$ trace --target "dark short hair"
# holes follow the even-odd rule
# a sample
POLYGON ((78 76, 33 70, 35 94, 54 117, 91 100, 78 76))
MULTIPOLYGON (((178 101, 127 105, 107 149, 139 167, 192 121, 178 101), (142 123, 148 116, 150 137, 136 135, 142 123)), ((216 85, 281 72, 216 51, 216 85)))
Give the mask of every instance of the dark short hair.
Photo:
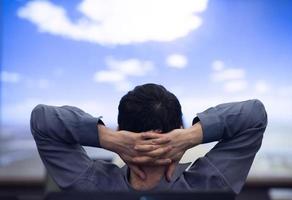
POLYGON ((176 96, 172 93, 167 90, 161 85, 150 83, 145 85, 136 86, 133 90, 129 92, 121 98, 118 109, 119 110, 118 117, 118 124, 120 130, 124 130, 136 132, 143 132, 153 130, 160 130, 164 133, 179 128, 183 125, 182 119, 182 115, 181 106, 176 96))

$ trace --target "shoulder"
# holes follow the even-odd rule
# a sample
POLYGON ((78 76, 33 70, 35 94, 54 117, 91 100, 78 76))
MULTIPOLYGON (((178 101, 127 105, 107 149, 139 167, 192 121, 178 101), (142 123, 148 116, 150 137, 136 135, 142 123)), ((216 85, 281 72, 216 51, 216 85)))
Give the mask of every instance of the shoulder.
POLYGON ((230 190, 230 186, 228 182, 225 178, 223 174, 209 161, 207 157, 202 157, 200 158, 199 158, 193 163, 191 165, 184 173, 184 176, 190 187, 204 190, 221 189, 226 189, 230 190))
POLYGON ((125 181, 125 174, 123 170, 116 165, 112 163, 107 161, 98 160, 93 162, 92 166, 87 169, 85 173, 78 178, 72 186, 71 188, 74 190, 89 191, 106 191, 119 190, 123 190, 127 189, 125 181))

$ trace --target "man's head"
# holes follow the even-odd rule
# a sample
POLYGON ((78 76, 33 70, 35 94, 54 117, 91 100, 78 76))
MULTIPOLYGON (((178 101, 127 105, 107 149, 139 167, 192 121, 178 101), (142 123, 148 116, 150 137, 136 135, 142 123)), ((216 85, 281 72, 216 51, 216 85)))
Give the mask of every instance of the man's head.
POLYGON ((183 125, 182 119, 182 115, 181 106, 178 100, 175 95, 165 89, 163 86, 155 84, 145 84, 143 85, 137 86, 131 91, 121 98, 119 106, 118 122, 120 130, 125 130, 135 132, 143 132, 153 130, 160 130, 163 132, 168 132, 174 129, 179 128, 183 125))

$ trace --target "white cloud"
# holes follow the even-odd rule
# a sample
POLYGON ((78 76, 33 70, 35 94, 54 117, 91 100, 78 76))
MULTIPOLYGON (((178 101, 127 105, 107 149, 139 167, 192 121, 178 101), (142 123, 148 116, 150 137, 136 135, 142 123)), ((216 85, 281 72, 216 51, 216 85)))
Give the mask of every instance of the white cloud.
POLYGON ((110 82, 108 83, 115 82, 120 82, 124 80, 125 80, 125 75, 120 72, 121 71, 107 70, 102 70, 97 72, 96 72, 94 76, 94 80, 97 82, 110 82))
POLYGON ((169 67, 180 69, 185 68, 188 62, 187 58, 186 57, 186 56, 179 54, 171 54, 173 55, 169 55, 166 59, 166 62, 169 67))
POLYGON ((21 75, 18 73, 5 71, 1 71, 1 74, 0 79, 2 82, 11 83, 22 83, 29 88, 34 88, 45 89, 49 88, 52 84, 53 83, 49 80, 44 78, 39 79, 31 78, 28 77, 23 74, 21 75))
POLYGON ((215 60, 212 64, 212 69, 215 71, 219 71, 223 70, 225 65, 223 61, 219 60, 215 60))
POLYGON ((20 74, 14 72, 2 71, 1 70, 1 75, 0 77, 2 82, 11 83, 17 83, 19 82, 21 78, 20 74))
POLYGON ((109 83, 113 85, 117 91, 127 91, 132 88, 132 84, 131 83, 128 79, 130 78, 128 77, 139 77, 144 76, 154 71, 154 64, 150 61, 144 61, 136 59, 118 60, 115 59, 111 57, 110 57, 106 59, 106 64, 108 68, 107 70, 103 70, 97 71, 94 75, 94 81, 101 83, 109 83))
POLYGON ((119 72, 125 76, 143 76, 154 69, 154 66, 152 62, 150 61, 141 61, 137 59, 130 59, 119 61, 121 60, 116 60, 110 57, 106 59, 106 63, 112 71, 113 70, 119 72))
POLYGON ((232 81, 225 82, 223 88, 225 92, 239 92, 244 90, 247 89, 248 84, 246 80, 230 80, 232 81))
POLYGON ((159 41, 163 42, 172 41, 178 38, 185 36, 202 25, 202 19, 197 14, 203 12, 207 9, 208 0, 174 0, 170 1, 166 0, 126 0, 122 1, 118 0, 83 0, 77 7, 78 11, 82 13, 82 17, 75 21, 71 20, 63 7, 47 1, 34 0, 36 1, 30 1, 23 7, 18 10, 18 16, 31 22, 37 26, 39 31, 61 36, 75 40, 79 40, 102 44, 126 44, 151 41, 159 41))
POLYGON ((245 70, 240 68, 226 68, 228 69, 223 69, 215 72, 214 74, 213 72, 212 79, 214 81, 226 81, 233 80, 244 79, 245 77, 245 70))
POLYGON ((253 99, 257 98, 263 101, 265 105, 270 119, 278 121, 287 122, 291 122, 292 118, 292 112, 287 112, 287 110, 292 110, 292 102, 289 97, 292 97, 292 86, 281 86, 277 88, 275 87, 272 88, 268 82, 264 80, 258 80, 254 82, 247 81, 245 70, 240 68, 229 68, 222 60, 217 60, 212 63, 212 68, 211 81, 222 83, 222 88, 224 92, 224 96, 208 97, 189 97, 185 102, 185 98, 182 102, 182 105, 185 106, 187 119, 191 120, 194 110, 198 110, 204 107, 215 105, 219 103, 227 102, 240 101, 249 99, 253 99), (252 90, 247 90, 249 86, 252 90))
POLYGON ((292 97, 292 87, 290 86, 276 88, 276 87, 272 88, 270 84, 266 81, 260 79, 253 82, 249 81, 247 81, 246 73, 245 69, 241 68, 233 68, 226 66, 226 64, 221 60, 216 60, 211 63, 212 71, 210 77, 211 81, 220 83, 224 92, 229 93, 233 93, 244 92, 242 91, 253 93, 256 95, 269 95, 273 94, 274 95, 289 96, 290 93, 292 97), (246 89, 250 89, 249 91, 246 89))
POLYGON ((42 78, 40 79, 33 79, 29 78, 24 76, 26 75, 21 75, 18 73, 5 71, 1 71, 0 78, 1 82, 12 83, 24 83, 27 87, 31 88, 35 88, 36 87, 40 89, 46 89, 50 87, 51 86, 51 82, 47 79, 42 78))
POLYGON ((215 60, 212 64, 212 72, 210 77, 213 82, 219 82, 222 84, 224 92, 231 93, 240 92, 246 90, 248 85, 248 83, 246 79, 246 73, 244 69, 240 68, 234 68, 226 67, 224 62, 220 60, 215 60))
POLYGON ((270 89, 270 88, 266 81, 262 80, 258 80, 255 84, 255 88, 256 92, 262 94, 267 93, 270 89))

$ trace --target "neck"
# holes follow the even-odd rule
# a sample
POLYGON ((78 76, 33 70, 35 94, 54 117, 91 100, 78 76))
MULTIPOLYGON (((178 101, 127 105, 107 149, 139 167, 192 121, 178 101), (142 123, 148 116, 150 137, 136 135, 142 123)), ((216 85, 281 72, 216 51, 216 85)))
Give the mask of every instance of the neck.
POLYGON ((161 166, 162 167, 146 166, 148 167, 143 167, 142 169, 145 173, 146 175, 146 179, 142 179, 134 173, 130 171, 130 183, 133 188, 137 190, 147 190, 151 189, 157 185, 160 182, 161 178, 164 178, 165 171, 165 167, 161 166))

